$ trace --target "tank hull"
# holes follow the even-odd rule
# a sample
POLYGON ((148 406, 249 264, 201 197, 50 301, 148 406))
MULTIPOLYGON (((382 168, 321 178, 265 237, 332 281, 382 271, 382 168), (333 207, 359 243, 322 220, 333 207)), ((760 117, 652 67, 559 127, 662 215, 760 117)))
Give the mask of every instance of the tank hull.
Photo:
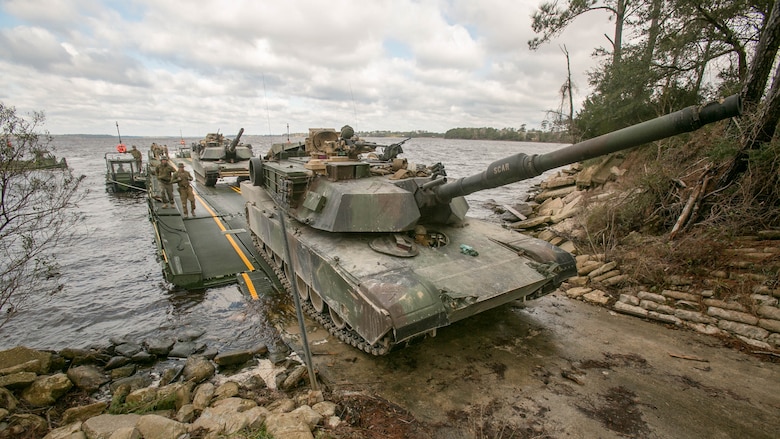
POLYGON ((506 230, 496 224, 470 219, 458 225, 434 225, 430 229, 446 237, 448 244, 437 247, 419 246, 419 253, 413 257, 397 257, 372 250, 372 242, 389 234, 327 232, 308 227, 288 217, 288 240, 293 268, 285 266, 284 240, 275 203, 263 188, 247 183, 241 184, 241 192, 247 203, 247 219, 258 250, 279 267, 285 277, 296 285, 298 292, 307 303, 310 311, 331 330, 351 332, 359 340, 358 347, 374 354, 384 354, 394 346, 425 335, 435 335, 436 329, 518 299, 536 298, 555 290, 563 280, 576 274, 575 262, 572 255, 543 241, 506 230), (461 251, 461 243, 479 251, 474 257, 461 251))
POLYGON ((240 180, 244 180, 249 178, 248 160, 233 163, 218 161, 210 161, 202 160, 195 154, 192 159, 192 168, 195 174, 197 181, 207 186, 214 186, 219 178, 235 177, 240 180))

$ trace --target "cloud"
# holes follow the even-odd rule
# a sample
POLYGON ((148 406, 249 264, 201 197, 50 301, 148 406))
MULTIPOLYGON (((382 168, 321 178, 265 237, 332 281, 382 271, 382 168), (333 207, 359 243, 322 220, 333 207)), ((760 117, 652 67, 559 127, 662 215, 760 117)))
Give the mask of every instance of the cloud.
POLYGON ((8 0, 0 4, 4 18, 0 23, 0 100, 23 111, 42 110, 47 114, 46 128, 53 133, 111 133, 115 119, 120 121, 128 135, 201 135, 219 128, 228 133, 243 127, 251 134, 280 134, 289 122, 292 131, 303 132, 311 126, 339 127, 348 123, 360 130, 424 130, 441 132, 458 126, 539 127, 546 111, 559 106, 558 90, 566 77, 566 62, 559 45, 567 44, 580 93, 578 103, 588 90, 584 74, 593 64, 590 54, 601 34, 610 32, 608 21, 594 16, 584 26, 577 22, 558 39, 531 53, 526 42, 533 37, 529 19, 536 5, 508 0, 440 0, 331 1, 293 0, 287 2, 150 0, 119 2, 103 0, 8 0))

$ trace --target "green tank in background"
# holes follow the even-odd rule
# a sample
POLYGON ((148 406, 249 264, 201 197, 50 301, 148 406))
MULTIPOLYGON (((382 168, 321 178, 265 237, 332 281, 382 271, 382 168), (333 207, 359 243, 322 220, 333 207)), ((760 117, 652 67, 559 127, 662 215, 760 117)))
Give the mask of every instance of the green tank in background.
POLYGON ((498 224, 466 217, 465 195, 538 176, 544 171, 698 129, 706 124, 741 114, 740 98, 736 95, 717 103, 686 109, 545 154, 537 155, 517 154, 494 162, 482 173, 454 180, 448 179, 442 164, 412 167, 400 157, 403 142, 383 147, 358 139, 347 125, 339 132, 332 129, 311 129, 304 145, 275 145, 264 159, 252 158, 249 165, 250 181, 240 184, 248 222, 257 250, 271 263, 291 294, 293 281, 306 311, 341 340, 374 355, 383 355, 399 344, 426 335, 435 335, 437 329, 517 299, 535 299, 554 291, 564 280, 577 274, 573 255, 547 242, 505 229, 498 224), (282 208, 289 223, 286 228, 292 266, 288 266, 278 209, 282 208))
POLYGON ((238 183, 249 178, 249 161, 253 156, 252 144, 239 143, 244 130, 242 127, 233 141, 229 143, 221 133, 210 133, 199 142, 192 144, 192 167, 198 182, 207 186, 214 186, 219 178, 236 177, 238 183))

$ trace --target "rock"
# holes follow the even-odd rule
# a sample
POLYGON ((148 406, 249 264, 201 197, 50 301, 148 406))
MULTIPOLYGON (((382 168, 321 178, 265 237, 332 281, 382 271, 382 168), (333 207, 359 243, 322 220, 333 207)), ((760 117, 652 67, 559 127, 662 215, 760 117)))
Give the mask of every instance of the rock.
POLYGON ((215 385, 209 382, 204 382, 206 383, 201 384, 196 388, 192 403, 196 410, 203 410, 210 405, 213 396, 215 392, 215 385))
POLYGON ((708 306, 712 306, 720 308, 733 310, 740 311, 745 311, 744 307, 740 304, 736 302, 726 302, 721 300, 715 299, 703 299, 703 303, 708 306))
POLYGON ((51 353, 39 351, 21 346, 6 350, 0 352, 0 370, 11 368, 34 360, 38 360, 38 368, 35 370, 28 370, 37 374, 43 374, 48 373, 52 357, 51 353))
POLYGON ((780 308, 775 307, 771 306, 759 306, 757 310, 758 315, 767 318, 775 319, 776 320, 780 320, 780 308))
POLYGON ((215 371, 214 365, 206 358, 198 356, 192 356, 187 358, 182 374, 183 378, 188 381, 191 381, 197 384, 204 381, 214 375, 215 371))
POLYGON ((142 351, 142 347, 135 343, 125 343, 119 345, 115 347, 115 352, 118 354, 129 358, 138 353, 142 351))
POLYGON ((82 422, 74 422, 52 430, 42 439, 74 439, 78 437, 77 435, 81 433, 81 437, 85 437, 81 430, 82 426, 82 422))
POLYGON ((0 376, 8 375, 21 372, 27 372, 40 373, 41 363, 39 359, 34 359, 23 363, 0 370, 0 376))
POLYGON ((297 408, 290 413, 300 415, 311 431, 323 420, 323 416, 306 404, 302 406, 297 408))
POLYGON ((213 397, 216 400, 220 400, 236 396, 239 394, 239 384, 233 381, 228 381, 219 386, 215 391, 213 397))
POLYGON ((136 369, 136 365, 132 364, 127 364, 127 365, 119 367, 115 369, 111 370, 110 376, 112 380, 117 380, 122 378, 126 378, 131 376, 135 373, 136 369))
POLYGON ((290 372, 283 382, 280 387, 283 390, 290 390, 298 386, 299 383, 308 375, 306 366, 303 365, 299 365, 290 372))
POLYGON ((183 370, 184 365, 175 365, 174 367, 166 368, 163 372, 161 376, 160 383, 162 385, 166 385, 172 382, 180 375, 183 370))
POLYGON ((112 433, 109 439, 143 439, 141 434, 136 428, 132 427, 122 427, 124 428, 119 428, 112 433))
POLYGON ((235 433, 249 424, 249 418, 242 414, 257 407, 257 404, 253 401, 240 398, 229 398, 216 402, 212 406, 205 409, 199 418, 192 423, 192 430, 200 428, 208 430, 212 435, 217 436, 221 434, 228 435, 235 433))
POLYGON ((602 283, 612 278, 620 275, 620 270, 611 270, 602 274, 591 278, 592 281, 595 282, 602 283))
MULTIPOLYGON (((11 391, 7 390, 5 387, 0 387, 0 408, 6 409, 11 412, 15 410, 18 404, 18 401, 11 391)), ((2 420, 2 417, 0 417, 0 420, 2 420)))
POLYGON ((616 286, 624 283, 629 282, 630 278, 629 275, 623 274, 612 276, 601 281, 600 280, 601 284, 608 287, 612 286, 616 286))
POLYGON ((646 317, 648 312, 647 310, 641 307, 622 302, 616 302, 613 306, 614 310, 619 312, 636 316, 641 317, 646 317))
POLYGON ((538 216, 540 217, 530 218, 528 220, 520 221, 513 223, 509 224, 508 227, 514 229, 531 229, 538 226, 549 223, 552 219, 548 216, 538 216))
POLYGON ((147 352, 151 354, 162 356, 168 356, 168 355, 175 343, 175 340, 163 338, 154 338, 146 340, 145 344, 147 352))
POLYGON ((197 413, 195 408, 193 404, 185 404, 178 410, 175 417, 177 421, 184 423, 191 423, 197 417, 197 413))
POLYGON ((581 296, 592 291, 592 288, 584 287, 576 287, 572 288, 569 288, 566 292, 567 297, 574 298, 580 297, 581 296))
POLYGON ((154 355, 144 351, 141 351, 131 356, 131 362, 139 364, 146 364, 154 362, 158 358, 154 355))
POLYGON ((108 361, 104 367, 105 370, 110 370, 127 365, 130 361, 130 359, 126 357, 122 356, 114 356, 108 361))
POLYGON ((192 329, 188 329, 179 334, 177 338, 178 341, 183 342, 187 342, 195 340, 201 337, 205 332, 204 330, 192 329))
POLYGON ((90 365, 84 365, 71 368, 67 371, 67 375, 76 387, 83 389, 91 393, 97 390, 103 384, 107 383, 110 379, 105 375, 97 367, 90 365))
POLYGON ((742 312, 723 309, 711 306, 707 310, 707 314, 710 316, 735 322, 744 323, 750 325, 756 325, 758 322, 758 317, 742 312))
POLYGON ((578 262, 577 267, 578 267, 577 274, 580 276, 585 276, 597 269, 602 265, 599 261, 593 260, 589 260, 579 264, 578 262))
POLYGON ((249 350, 241 350, 237 351, 232 351, 218 354, 214 359, 215 363, 220 366, 239 365, 244 363, 252 359, 254 355, 253 351, 249 350))
POLYGON ((337 406, 335 403, 328 401, 323 401, 313 405, 312 409, 316 411, 321 415, 326 418, 328 418, 335 415, 337 406))
POLYGON ((29 386, 23 390, 21 395, 22 399, 34 406, 40 407, 54 404, 56 400, 67 392, 74 385, 64 372, 52 375, 39 377, 29 386))
POLYGON ((37 379, 37 375, 33 372, 19 372, 8 375, 0 376, 0 387, 12 389, 24 388, 30 385, 37 379))
POLYGON ((602 265, 602 266, 597 269, 592 271, 588 273, 588 277, 592 279, 610 271, 617 267, 617 261, 613 261, 602 265))
POLYGON ((603 305, 607 304, 609 300, 609 296, 606 295, 603 291, 599 290, 595 290, 590 292, 583 295, 584 299, 589 302, 598 304, 603 305))
POLYGON ((714 318, 706 315, 700 312, 677 309, 674 315, 679 318, 683 320, 699 323, 706 324, 712 324, 718 321, 714 318))
POLYGON ((718 328, 735 334, 744 336, 755 340, 762 341, 766 340, 770 333, 765 329, 754 326, 727 320, 720 320, 718 323, 718 328))
POLYGON ((131 391, 150 386, 152 382, 151 377, 146 374, 140 374, 138 375, 134 375, 130 377, 124 378, 119 379, 112 382, 109 387, 112 392, 116 392, 117 388, 122 385, 128 385, 131 391))
POLYGON ((183 342, 177 342, 173 347, 168 354, 168 357, 175 358, 187 358, 191 356, 196 350, 196 343, 192 341, 185 341, 183 342))
POLYGON ((759 319, 758 326, 772 332, 780 333, 780 321, 772 319, 759 319))
POLYGON ((300 414, 292 413, 273 413, 268 416, 265 421, 266 429, 273 437, 283 439, 312 439, 313 436, 306 420, 300 414))
POLYGON ((103 414, 86 420, 82 425, 82 430, 89 439, 109 439, 114 431, 127 428, 133 429, 141 416, 136 414, 129 414, 117 415, 103 414))
POLYGON ((48 423, 42 417, 32 414, 20 413, 22 414, 13 414, 8 417, 8 428, 14 437, 42 437, 44 432, 48 431, 48 423))
POLYGON ((89 405, 73 407, 67 409, 63 412, 62 419, 62 423, 68 424, 78 422, 82 422, 92 417, 97 416, 103 413, 107 406, 106 402, 101 401, 89 405))
POLYGON ((148 414, 140 417, 135 427, 141 434, 144 439, 167 439, 178 438, 187 433, 188 429, 186 425, 180 422, 154 414, 148 414))
POLYGON ((286 413, 291 411, 295 409, 295 401, 289 398, 281 398, 267 405, 266 408, 273 413, 286 413))
POLYGON ((619 302, 622 302, 633 306, 637 306, 639 305, 639 301, 638 297, 632 295, 624 294, 620 294, 619 298, 619 302))
POLYGON ((702 298, 697 295, 678 291, 674 290, 663 290, 661 295, 675 299, 681 300, 685 300, 697 302, 702 298))

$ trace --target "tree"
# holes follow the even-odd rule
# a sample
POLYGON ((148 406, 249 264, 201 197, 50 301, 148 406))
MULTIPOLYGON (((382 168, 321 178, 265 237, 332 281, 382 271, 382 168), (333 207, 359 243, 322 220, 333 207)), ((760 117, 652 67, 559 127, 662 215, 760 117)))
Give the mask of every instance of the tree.
POLYGON ((83 195, 77 191, 83 177, 74 177, 70 169, 35 169, 30 159, 39 151, 53 151, 52 139, 48 132, 41 133, 35 132, 45 119, 44 113, 34 112, 28 120, 17 115, 15 108, 7 106, 0 102, 0 125, 2 129, 0 149, 0 256, 0 328, 21 309, 29 298, 36 294, 50 294, 60 290, 58 266, 52 255, 54 249, 68 242, 72 235, 71 227, 78 222, 80 215, 74 208, 83 195))
POLYGON ((628 9, 631 0, 569 0, 566 9, 559 9, 556 1, 547 2, 540 5, 538 10, 532 16, 532 29, 541 36, 528 41, 529 48, 534 51, 542 44, 547 42, 552 38, 558 35, 579 16, 588 12, 599 10, 606 10, 614 16, 615 26, 613 38, 609 40, 612 45, 612 62, 614 66, 620 63, 623 44, 622 43, 623 31, 627 17, 632 13, 628 9))

